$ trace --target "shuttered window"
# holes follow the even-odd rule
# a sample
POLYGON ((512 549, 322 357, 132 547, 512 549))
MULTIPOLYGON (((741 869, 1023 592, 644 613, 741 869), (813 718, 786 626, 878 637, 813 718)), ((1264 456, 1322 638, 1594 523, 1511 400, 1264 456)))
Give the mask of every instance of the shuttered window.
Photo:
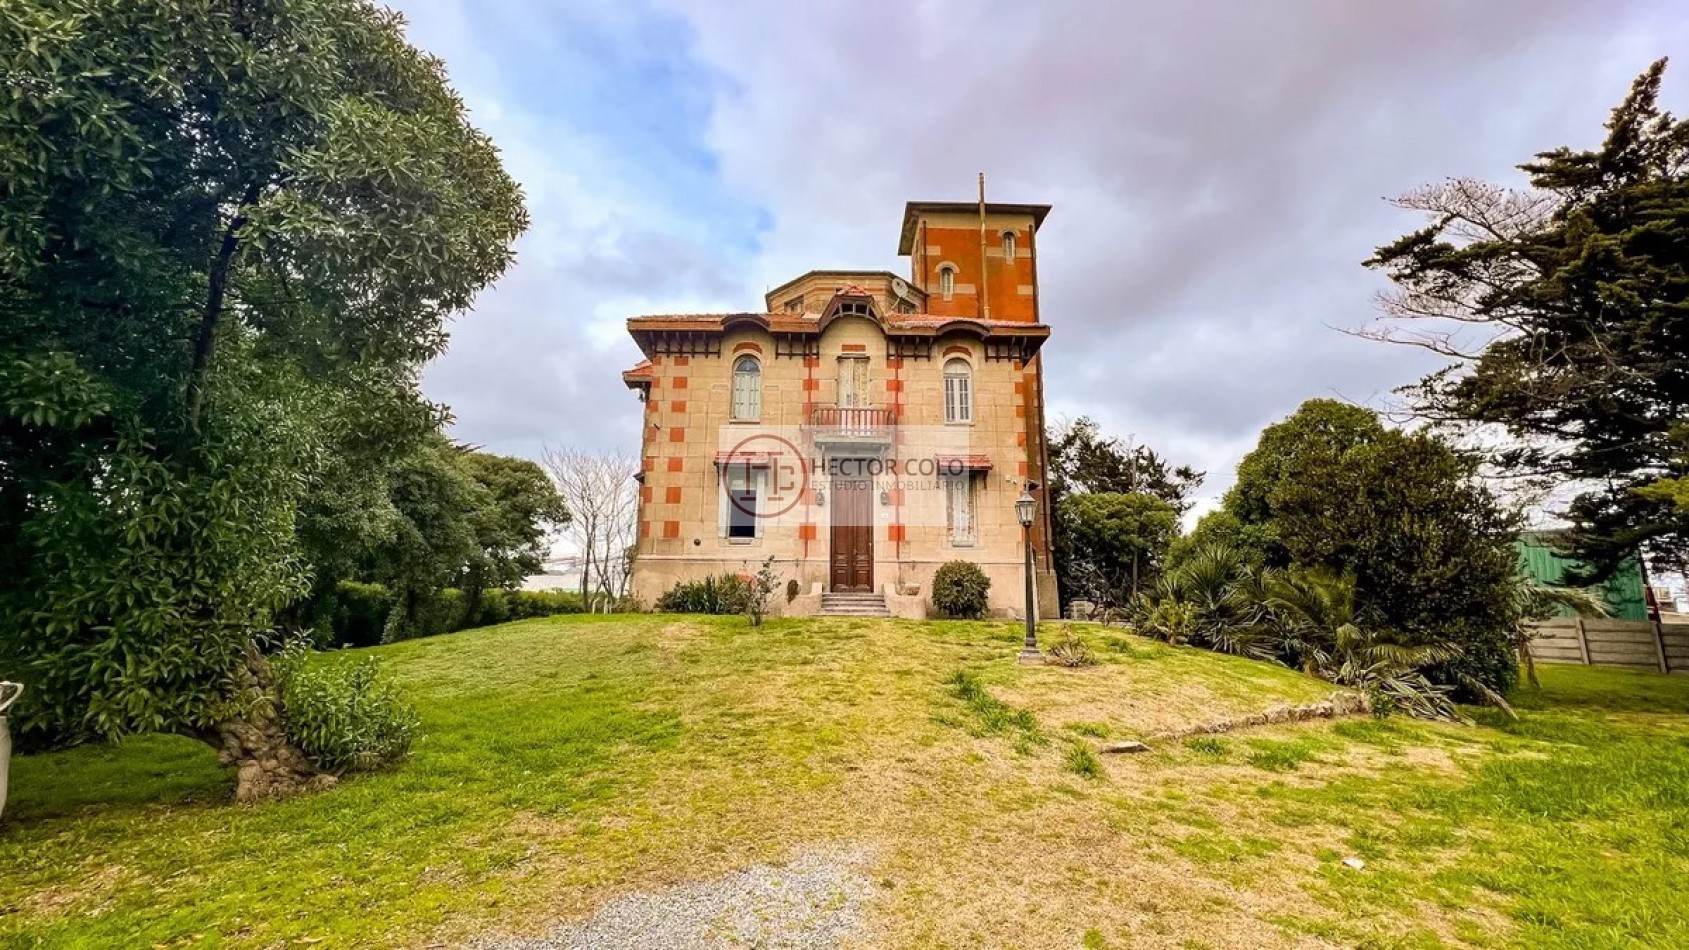
POLYGON ((733 374, 731 401, 731 419, 735 421, 756 421, 760 419, 761 398, 760 365, 754 357, 744 356, 736 361, 733 374))
POLYGON ((954 358, 946 362, 944 376, 945 419, 947 423, 964 423, 972 421, 971 408, 971 368, 964 359, 954 358))
POLYGON ((868 406, 868 375, 869 365, 866 357, 841 357, 838 362, 839 368, 838 405, 842 408, 862 408, 868 406))
POLYGON ((974 482, 971 473, 945 478, 948 535, 951 545, 966 546, 974 544, 977 538, 974 508, 974 482))

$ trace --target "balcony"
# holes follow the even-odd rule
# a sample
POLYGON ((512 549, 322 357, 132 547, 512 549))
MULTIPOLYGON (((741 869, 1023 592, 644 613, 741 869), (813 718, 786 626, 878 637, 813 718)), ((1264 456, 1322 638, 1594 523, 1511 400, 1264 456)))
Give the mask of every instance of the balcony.
POLYGON ((807 429, 811 437, 818 443, 888 444, 892 442, 897 420, 896 410, 888 408, 817 406, 812 408, 807 429))

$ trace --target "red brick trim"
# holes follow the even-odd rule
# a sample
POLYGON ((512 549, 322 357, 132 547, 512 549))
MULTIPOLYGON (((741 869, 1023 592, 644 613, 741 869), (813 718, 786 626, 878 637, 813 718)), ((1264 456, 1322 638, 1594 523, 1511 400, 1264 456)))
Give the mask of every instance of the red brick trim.
MULTIPOLYGON (((684 469, 684 458, 679 456, 667 458, 667 471, 672 472, 682 472, 684 469)), ((1022 437, 1024 440, 1024 433, 1022 437)))
POLYGON ((672 400, 670 404, 670 411, 674 413, 685 413, 687 409, 687 400, 672 400))
POLYGON ((867 349, 865 344, 848 344, 842 344, 841 349, 844 352, 855 352, 866 353, 867 349))
POLYGON ((759 356, 763 354, 763 349, 759 344, 749 341, 742 341, 734 346, 732 351, 735 355, 741 352, 748 351, 756 352, 759 356))
POLYGON ((974 352, 967 347, 959 345, 952 345, 946 347, 941 355, 945 357, 954 356, 972 357, 974 352))
POLYGON ((688 388, 688 378, 684 376, 679 376, 672 379, 672 387, 676 389, 684 389, 688 388))
POLYGON ((680 537, 680 521, 663 521, 662 536, 667 539, 675 539, 680 537))
POLYGON ((665 489, 665 504, 680 504, 682 496, 682 489, 678 486, 670 486, 665 489))
POLYGON ((686 355, 678 355, 674 357, 674 366, 685 366, 689 365, 690 357, 686 355))
POLYGON ((816 524, 812 523, 804 523, 799 525, 798 536, 800 540, 809 541, 817 540, 818 533, 816 524))
POLYGON ((685 442, 685 427, 674 427, 669 430, 669 441, 676 443, 685 442))

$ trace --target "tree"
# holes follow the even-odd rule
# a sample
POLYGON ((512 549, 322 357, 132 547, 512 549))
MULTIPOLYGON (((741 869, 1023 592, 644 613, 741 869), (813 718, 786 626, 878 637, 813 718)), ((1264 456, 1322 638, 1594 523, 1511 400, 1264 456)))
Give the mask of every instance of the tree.
POLYGON ((627 592, 637 531, 638 501, 635 478, 641 468, 636 458, 620 453, 591 453, 578 449, 545 449, 544 463, 572 515, 564 535, 581 554, 583 566, 581 597, 590 605, 594 591, 601 596, 606 611, 627 592))
POLYGON ((458 453, 458 462, 484 491, 486 502, 475 511, 473 520, 477 544, 469 560, 462 585, 468 595, 471 609, 478 603, 481 592, 491 588, 514 589, 526 578, 542 571, 551 533, 571 520, 567 506, 543 467, 530 460, 467 450, 458 453))
POLYGON ((1056 426, 1049 436, 1051 486, 1053 497, 1072 493, 1144 493, 1164 500, 1181 514, 1189 508, 1191 495, 1202 483, 1205 474, 1186 466, 1173 466, 1146 445, 1123 446, 1119 439, 1102 435, 1099 425, 1087 417, 1056 426))
POLYGON ((399 15, 357 0, 87 0, 72 7, 50 0, 15 0, 0 19, 0 74, 7 76, 0 128, 0 661, 33 684, 22 729, 67 740, 171 729, 203 738, 240 767, 239 797, 279 794, 312 781, 310 766, 280 728, 275 683, 261 649, 276 612, 305 593, 309 570, 301 548, 300 511, 310 487, 360 429, 372 445, 430 429, 443 414, 418 395, 419 366, 444 347, 445 320, 504 270, 526 221, 518 190, 446 81, 441 63, 406 44, 399 15))
POLYGON ((1517 675, 1511 643, 1519 621, 1512 585, 1517 568, 1517 521, 1478 479, 1478 461, 1431 435, 1387 430, 1369 412, 1313 399, 1294 415, 1264 432, 1259 446, 1241 463, 1239 482, 1225 500, 1226 510, 1244 524, 1269 525, 1283 566, 1353 577, 1357 609, 1374 618, 1384 637, 1407 647, 1452 644, 1459 652, 1432 673, 1443 682, 1504 693, 1517 675))
POLYGON ((1387 272, 1397 289, 1383 299, 1387 325, 1372 336, 1428 348, 1455 361, 1410 391, 1416 409, 1428 418, 1462 427, 1504 433, 1513 441, 1496 458, 1507 472, 1580 484, 1584 489, 1564 512, 1574 524, 1570 554, 1596 568, 1590 580, 1608 576, 1641 546, 1655 563, 1681 570, 1688 560, 1689 510, 1641 487, 1689 473, 1673 431, 1689 417, 1689 225, 1689 126, 1659 109, 1657 101, 1665 66, 1663 59, 1643 73, 1607 122, 1605 140, 1595 150, 1554 149, 1521 166, 1531 185, 1519 191, 1462 180, 1421 188, 1396 204, 1431 216, 1430 224, 1378 249, 1366 265, 1387 272))
POLYGON ((1190 533, 1176 538, 1169 549, 1166 560, 1168 570, 1181 565, 1203 549, 1216 546, 1228 548, 1251 567, 1258 569, 1266 566, 1270 553, 1283 550, 1268 522, 1246 524, 1223 507, 1206 514, 1200 518, 1190 533))
MULTIPOLYGON (((1306 400, 1292 416, 1264 428, 1256 447, 1240 462, 1235 483, 1224 498, 1224 510, 1243 524, 1269 523, 1273 508, 1271 496, 1281 485, 1302 477, 1308 468, 1356 447, 1377 442, 1387 432, 1374 413, 1361 407, 1334 400, 1321 398, 1306 400)), ((1273 552, 1274 560, 1282 560, 1283 551, 1273 552)))
POLYGON ((1067 581, 1075 592, 1104 604, 1124 604, 1160 574, 1169 548, 1178 532, 1178 513, 1169 502, 1149 494, 1104 492, 1067 495, 1061 502, 1060 521, 1066 527, 1070 556, 1067 581))
MULTIPOLYGON (((1088 573, 1091 563, 1079 564, 1072 537, 1072 526, 1064 522, 1065 500, 1070 496, 1085 494, 1143 494, 1162 500, 1174 510, 1176 517, 1190 508, 1190 494, 1203 483, 1204 474, 1186 466, 1173 467, 1148 446, 1124 445, 1116 438, 1102 435, 1099 425, 1086 416, 1054 427, 1049 434, 1051 484, 1048 493, 1053 515, 1053 552, 1063 600, 1072 600, 1081 589, 1096 597, 1098 578, 1088 573)), ((1137 568, 1140 584, 1130 585, 1134 594, 1141 584, 1146 568, 1140 563, 1137 568)))

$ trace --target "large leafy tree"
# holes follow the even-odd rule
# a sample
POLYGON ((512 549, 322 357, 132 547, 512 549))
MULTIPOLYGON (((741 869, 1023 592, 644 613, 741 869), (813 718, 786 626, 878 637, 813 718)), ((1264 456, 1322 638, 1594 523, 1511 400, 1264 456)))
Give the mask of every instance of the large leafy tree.
POLYGON ((1573 521, 1572 552, 1606 575, 1642 546, 1657 564, 1685 567, 1689 509, 1672 503, 1670 491, 1638 491, 1662 479, 1682 478, 1689 468, 1672 431, 1689 419, 1689 126, 1658 107, 1664 60, 1644 71, 1607 123, 1605 140, 1594 150, 1553 149, 1522 165, 1531 187, 1518 190, 1459 180, 1422 188, 1397 203, 1430 216, 1431 224, 1378 249, 1367 265, 1385 270, 1398 289, 1384 301, 1393 325, 1377 335, 1430 348, 1455 362, 1411 391, 1419 409, 1431 418, 1508 434, 1512 442, 1498 458, 1510 472, 1584 486, 1565 514, 1573 521))
POLYGON ((25 729, 72 738, 172 729, 203 737, 241 767, 239 795, 275 794, 309 780, 310 767, 283 734, 260 638, 278 609, 303 594, 309 573, 299 540, 300 506, 312 484, 350 443, 403 443, 434 427, 441 413, 418 396, 419 367, 445 345, 445 320, 506 268, 525 217, 518 190, 446 81, 441 63, 406 44, 398 15, 361 0, 14 0, 0 19, 0 397, 0 670, 33 683, 25 729))
MULTIPOLYGON (((1067 501, 1083 495, 1141 495, 1163 502, 1177 517, 1190 508, 1192 493, 1201 485, 1205 474, 1188 466, 1174 466, 1148 446, 1123 443, 1119 438, 1104 434, 1100 426, 1087 416, 1052 427, 1048 439, 1050 480, 1048 496, 1052 505, 1056 569, 1064 602, 1078 596, 1111 598, 1120 590, 1104 590, 1114 581, 1104 581, 1109 572, 1098 573, 1098 566, 1114 563, 1115 552, 1093 548, 1079 537, 1084 532, 1068 518, 1081 510, 1067 501)), ((1140 549, 1137 573, 1140 587, 1159 563, 1145 566, 1140 549)))
POLYGON ((1478 478, 1478 461, 1427 433, 1406 433, 1386 428, 1367 410, 1325 400, 1311 400, 1288 419, 1266 429, 1257 447, 1240 464, 1239 481, 1224 499, 1225 510, 1239 525, 1266 528, 1273 565, 1345 575, 1354 578, 1356 607, 1404 646, 1453 646, 1458 652, 1437 670, 1442 680, 1458 686, 1476 682, 1501 694, 1517 677, 1511 644, 1519 619, 1514 597, 1517 521, 1478 478))
POLYGON ((1168 501, 1149 494, 1102 492, 1071 494, 1062 499, 1058 517, 1067 530, 1073 556, 1067 565, 1066 582, 1074 592, 1103 603, 1124 604, 1158 577, 1163 568, 1169 547, 1178 533, 1178 513, 1168 501))

